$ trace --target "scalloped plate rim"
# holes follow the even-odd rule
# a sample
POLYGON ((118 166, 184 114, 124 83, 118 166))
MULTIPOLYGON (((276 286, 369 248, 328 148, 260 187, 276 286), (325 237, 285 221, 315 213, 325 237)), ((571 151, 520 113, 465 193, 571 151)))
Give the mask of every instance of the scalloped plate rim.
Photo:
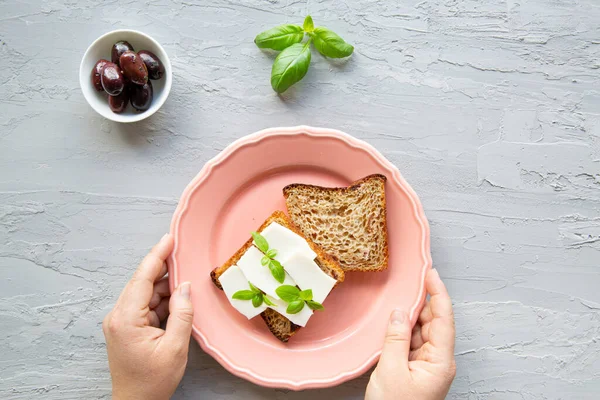
MULTIPOLYGON (((180 220, 187 211, 191 194, 199 188, 215 167, 217 167, 230 156, 245 146, 258 144, 263 139, 274 136, 303 134, 308 136, 329 137, 343 141, 346 145, 366 151, 374 160, 393 175, 394 181, 408 196, 413 206, 414 215, 422 230, 421 254, 423 261, 419 294, 409 313, 412 325, 414 325, 425 299, 425 289, 424 284, 426 272, 431 268, 432 264, 430 249, 430 228, 421 203, 416 193, 404 179, 398 169, 377 150, 373 146, 342 131, 326 128, 318 128, 302 125, 293 127, 277 127, 264 129, 237 139, 217 155, 206 163, 200 171, 185 188, 181 196, 170 225, 170 231, 175 239, 175 246, 171 255, 167 260, 169 275, 169 284, 171 293, 178 284, 177 277, 178 268, 174 255, 177 250, 177 239, 180 220)), ((311 379, 298 381, 279 379, 271 379, 246 368, 239 367, 212 345, 199 328, 192 326, 192 335, 204 351, 210 355, 231 373, 258 385, 266 387, 299 390, 331 387, 342 383, 361 375, 374 365, 381 354, 381 350, 375 352, 360 366, 353 370, 341 372, 333 377, 322 379, 311 379)))

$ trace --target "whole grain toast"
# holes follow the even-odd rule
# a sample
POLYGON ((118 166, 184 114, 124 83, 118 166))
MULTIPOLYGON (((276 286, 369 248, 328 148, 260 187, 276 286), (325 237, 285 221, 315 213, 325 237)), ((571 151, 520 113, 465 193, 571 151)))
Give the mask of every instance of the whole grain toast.
POLYGON ((361 179, 344 188, 331 188, 302 184, 292 184, 285 187, 283 191, 289 215, 294 224, 302 231, 303 236, 310 239, 334 258, 345 271, 381 271, 387 268, 389 255, 387 233, 385 187, 386 179, 385 175, 375 174, 361 179))
MULTIPOLYGON (((272 222, 276 222, 305 238, 308 244, 317 255, 315 262, 322 270, 337 281, 336 285, 344 281, 345 274, 343 270, 340 266, 331 256, 326 253, 311 240, 306 238, 301 232, 282 211, 275 211, 260 227, 257 231, 260 233, 272 222)), ((287 342, 301 327, 292 323, 290 320, 273 309, 268 308, 260 314, 272 334, 282 341, 287 342)), ((219 289, 223 289, 218 279, 228 268, 236 264, 249 247, 253 245, 253 239, 251 238, 224 264, 211 271, 210 275, 213 282, 219 289)))

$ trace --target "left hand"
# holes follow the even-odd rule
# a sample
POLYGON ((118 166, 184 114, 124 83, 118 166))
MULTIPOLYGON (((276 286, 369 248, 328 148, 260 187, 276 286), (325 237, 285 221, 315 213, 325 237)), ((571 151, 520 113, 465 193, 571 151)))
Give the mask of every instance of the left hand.
POLYGON ((190 299, 190 284, 186 282, 181 284, 170 297, 168 280, 165 276, 167 272, 165 261, 173 249, 173 237, 167 233, 144 259, 122 292, 114 308, 105 318, 102 325, 107 345, 108 358, 113 387, 113 399, 144 400, 162 400, 171 398, 183 376, 187 361, 189 343, 192 326, 193 309, 190 299), (160 322, 167 318, 170 313, 165 330, 160 329, 160 322))

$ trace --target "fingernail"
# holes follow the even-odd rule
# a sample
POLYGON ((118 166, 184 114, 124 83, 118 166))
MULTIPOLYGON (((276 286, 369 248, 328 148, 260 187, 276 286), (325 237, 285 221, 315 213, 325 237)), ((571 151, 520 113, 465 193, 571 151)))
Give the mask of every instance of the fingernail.
POLYGON ((161 241, 165 240, 170 234, 171 233, 166 233, 166 235, 165 233, 161 239, 161 241))
POLYGON ((403 311, 399 309, 395 309, 392 314, 390 324, 395 325, 403 324, 406 319, 406 313, 403 311))
POLYGON ((180 285, 180 295, 184 298, 188 300, 190 299, 191 295, 190 291, 191 285, 189 282, 185 282, 180 285))

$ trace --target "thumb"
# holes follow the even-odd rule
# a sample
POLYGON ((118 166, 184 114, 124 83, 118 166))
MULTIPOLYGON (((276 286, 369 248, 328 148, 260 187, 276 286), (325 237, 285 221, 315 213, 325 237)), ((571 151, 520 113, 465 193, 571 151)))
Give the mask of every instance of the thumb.
POLYGON ((397 373, 404 371, 408 371, 408 360, 410 348, 411 336, 411 330, 410 321, 406 312, 396 308, 391 314, 378 367, 391 370, 397 373))
POLYGON ((167 342, 176 349, 180 349, 186 353, 189 346, 189 339, 191 334, 193 318, 193 308, 191 300, 191 284, 188 282, 184 282, 177 288, 171 296, 169 303, 169 310, 170 314, 167 322, 165 335, 164 337, 167 342))

